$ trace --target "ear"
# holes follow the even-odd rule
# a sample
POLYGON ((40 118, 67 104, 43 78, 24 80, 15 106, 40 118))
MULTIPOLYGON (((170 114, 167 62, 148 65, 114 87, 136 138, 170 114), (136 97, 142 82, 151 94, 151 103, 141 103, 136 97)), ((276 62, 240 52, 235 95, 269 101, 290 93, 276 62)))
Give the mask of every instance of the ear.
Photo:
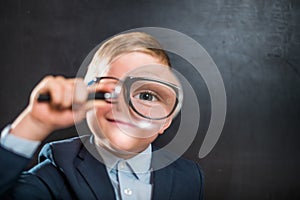
POLYGON ((166 129, 170 126, 172 122, 172 118, 170 117, 166 119, 163 125, 158 132, 159 134, 163 134, 166 129))

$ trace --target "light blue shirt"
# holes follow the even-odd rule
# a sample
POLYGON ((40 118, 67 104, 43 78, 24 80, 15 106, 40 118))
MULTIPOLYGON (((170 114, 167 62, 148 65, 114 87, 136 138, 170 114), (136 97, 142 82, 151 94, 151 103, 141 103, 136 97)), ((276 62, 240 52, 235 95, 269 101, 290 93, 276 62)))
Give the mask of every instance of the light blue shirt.
POLYGON ((0 144, 2 147, 17 154, 27 158, 31 158, 40 144, 42 142, 38 141, 29 140, 22 138, 21 138, 9 133, 10 129, 11 129, 11 125, 9 125, 5 127, 1 133, 0 144))
POLYGON ((133 157, 129 159, 125 160, 117 157, 103 148, 104 147, 97 146, 98 151, 102 158, 106 166, 107 171, 113 186, 116 196, 117 200, 150 200, 152 195, 151 174, 150 170, 152 153, 152 147, 150 144, 144 151, 133 157))

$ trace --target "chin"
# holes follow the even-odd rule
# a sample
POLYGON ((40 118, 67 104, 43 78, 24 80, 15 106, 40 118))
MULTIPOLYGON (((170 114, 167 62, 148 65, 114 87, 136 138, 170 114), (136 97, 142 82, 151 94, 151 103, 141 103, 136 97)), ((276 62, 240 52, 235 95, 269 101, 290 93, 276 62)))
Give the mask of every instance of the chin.
POLYGON ((121 134, 115 138, 111 138, 110 137, 109 142, 113 148, 121 152, 128 153, 138 153, 143 147, 141 146, 148 146, 148 144, 146 144, 138 139, 126 135, 125 136, 123 132, 121 136, 121 134), (143 144, 145 145, 140 145, 143 144))

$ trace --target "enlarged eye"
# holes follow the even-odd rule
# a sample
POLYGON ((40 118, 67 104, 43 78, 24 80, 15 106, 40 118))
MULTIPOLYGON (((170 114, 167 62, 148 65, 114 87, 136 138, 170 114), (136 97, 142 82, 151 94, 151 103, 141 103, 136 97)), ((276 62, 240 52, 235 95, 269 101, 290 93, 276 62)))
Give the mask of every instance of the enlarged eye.
POLYGON ((150 92, 142 92, 140 93, 135 95, 134 98, 137 98, 143 101, 157 101, 158 99, 155 94, 153 94, 150 92))

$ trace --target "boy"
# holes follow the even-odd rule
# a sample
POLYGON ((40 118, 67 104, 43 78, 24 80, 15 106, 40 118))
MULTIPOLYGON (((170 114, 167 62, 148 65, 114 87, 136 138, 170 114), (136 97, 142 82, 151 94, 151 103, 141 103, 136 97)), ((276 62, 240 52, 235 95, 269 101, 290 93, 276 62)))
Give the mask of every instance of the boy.
MULTIPOLYGON (((29 105, 15 121, 2 132, 1 137, 0 159, 8 158, 4 165, 0 167, 4 177, 0 183, 3 192, 7 189, 6 195, 16 199, 116 199, 138 199, 142 200, 159 199, 203 199, 203 176, 197 164, 183 159, 179 159, 165 168, 152 171, 155 158, 152 157, 152 152, 156 149, 150 144, 171 125, 172 116, 166 116, 161 126, 152 134, 147 137, 137 137, 123 132, 122 128, 129 128, 134 129, 134 125, 130 124, 124 119, 116 118, 113 109, 114 103, 102 101, 87 101, 89 89, 85 87, 84 80, 50 76, 43 79, 32 92, 29 105), (48 144, 42 149, 39 158, 39 164, 29 171, 19 176, 20 172, 26 165, 36 148, 52 131, 70 126, 86 118, 93 135, 56 142, 48 144), (47 92, 51 97, 50 103, 41 103, 37 101, 37 95, 47 92), (71 105, 76 103, 76 109, 70 110, 71 105), (72 92, 80 87, 80 92, 72 92)), ((85 77, 85 82, 96 84, 98 89, 109 92, 114 89, 118 81, 128 72, 144 65, 163 65, 170 67, 169 58, 154 38, 144 33, 135 32, 115 36, 104 43, 95 54, 85 77), (109 66, 103 75, 106 78, 99 78, 99 66, 109 66), (99 82, 89 82, 96 77, 99 82)), ((143 97, 151 101, 155 98, 145 92, 143 97)))

